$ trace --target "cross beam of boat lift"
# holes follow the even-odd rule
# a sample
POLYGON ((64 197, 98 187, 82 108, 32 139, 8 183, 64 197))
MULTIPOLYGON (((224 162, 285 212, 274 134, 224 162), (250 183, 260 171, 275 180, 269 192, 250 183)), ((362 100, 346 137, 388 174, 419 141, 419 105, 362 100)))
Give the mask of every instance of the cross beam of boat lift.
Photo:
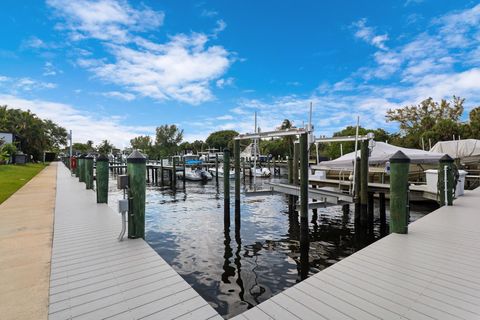
POLYGON ((357 136, 347 136, 333 137, 327 138, 329 137, 323 137, 315 138, 314 142, 315 144, 320 143, 325 143, 342 142, 346 142, 363 141, 373 139, 374 137, 373 133, 368 133, 367 135, 361 136, 355 137, 357 136))
POLYGON ((258 139, 267 138, 278 137, 291 136, 303 134, 309 132, 304 128, 295 128, 293 129, 282 130, 254 133, 240 134, 233 139, 237 140, 258 139))

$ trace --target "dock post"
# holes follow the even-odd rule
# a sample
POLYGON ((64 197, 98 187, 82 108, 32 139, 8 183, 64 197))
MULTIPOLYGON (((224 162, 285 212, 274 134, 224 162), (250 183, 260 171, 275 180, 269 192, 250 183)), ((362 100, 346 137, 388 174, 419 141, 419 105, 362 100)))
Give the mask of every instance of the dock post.
MULTIPOLYGON (((240 140, 235 140, 234 143, 234 159, 235 181, 235 223, 236 227, 240 225, 240 140)), ((229 175, 229 172, 225 173, 224 171, 224 175, 227 174, 229 175)))
POLYGON ((298 167, 299 161, 299 143, 294 143, 293 165, 293 183, 294 185, 298 185, 299 183, 299 165, 298 167))
MULTIPOLYGON (((293 160, 292 158, 287 156, 288 168, 288 182, 291 186, 293 183, 293 160)), ((288 197, 288 209, 289 213, 292 213, 294 210, 294 200, 293 196, 289 194, 288 197)))
POLYGON ((387 233, 386 229, 386 208, 385 193, 381 192, 383 193, 379 193, 379 205, 380 225, 380 233, 381 235, 385 235, 387 233))
POLYGON ((129 183, 128 196, 129 200, 128 217, 128 238, 145 238, 145 210, 146 188, 146 160, 145 156, 135 149, 127 158, 127 172, 129 179, 129 183))
POLYGON ((100 155, 96 161, 96 189, 97 203, 108 203, 108 182, 109 184, 108 158, 104 155, 100 155))
POLYGON ((360 175, 360 165, 361 161, 359 157, 357 157, 355 161, 356 161, 356 169, 354 179, 355 184, 354 185, 354 196, 355 194, 354 203, 355 201, 354 208, 354 217, 355 223, 359 223, 360 221, 360 184, 361 180, 360 175))
POLYGON ((163 162, 163 158, 160 158, 160 174, 161 184, 163 187, 164 183, 164 173, 163 162))
POLYGON ((362 226, 366 226, 368 222, 368 168, 369 170, 368 161, 368 141, 363 141, 361 144, 361 151, 360 174, 360 222, 362 226))
POLYGON ((275 178, 276 174, 276 161, 274 156, 273 158, 273 175, 275 178))
POLYGON ((186 161, 184 156, 183 159, 183 170, 182 168, 183 176, 183 188, 185 191, 186 187, 186 161))
POLYGON ((79 158, 79 182, 85 182, 85 154, 82 154, 79 158))
POLYGON ((374 217, 374 194, 373 192, 369 192, 368 195, 367 208, 368 206, 368 227, 372 229, 373 231, 374 217))
POLYGON ((219 168, 218 161, 218 153, 216 153, 215 156, 215 172, 216 182, 218 185, 218 166, 219 168))
POLYGON ((303 247, 304 253, 301 257, 301 267, 301 278, 304 279, 307 277, 309 268, 308 263, 309 240, 308 231, 308 182, 309 184, 308 177, 309 164, 308 153, 308 141, 307 132, 300 135, 299 151, 300 155, 300 246, 303 247))
POLYGON ((172 157, 172 187, 175 191, 176 189, 177 180, 176 169, 176 162, 175 157, 172 157))
POLYGON ((229 181, 230 163, 230 152, 228 148, 225 148, 223 152, 223 160, 224 162, 223 167, 224 193, 224 226, 229 228, 230 224, 230 185, 229 181))
POLYGON ((85 177, 86 189, 93 189, 93 156, 90 154, 86 156, 84 160, 85 173, 85 177))
POLYGON ((79 162, 80 158, 77 154, 76 159, 76 164, 75 173, 75 177, 79 178, 80 173, 79 166, 79 162))
POLYGON ((449 206, 453 205, 453 197, 455 189, 454 182, 453 166, 454 160, 447 153, 439 160, 438 177, 438 184, 437 186, 438 190, 439 202, 440 206, 448 205, 449 206))
POLYGON ((149 183, 150 183, 150 169, 147 165, 146 167, 146 182, 149 183))
POLYGON ((390 159, 390 232, 393 233, 408 234, 409 207, 408 192, 409 188, 408 183, 408 176, 410 163, 410 159, 401 151, 397 151, 390 159))

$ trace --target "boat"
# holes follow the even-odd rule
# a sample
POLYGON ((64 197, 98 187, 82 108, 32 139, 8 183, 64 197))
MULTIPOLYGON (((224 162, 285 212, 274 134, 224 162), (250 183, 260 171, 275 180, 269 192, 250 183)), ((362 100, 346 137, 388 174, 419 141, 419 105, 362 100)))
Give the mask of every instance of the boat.
MULTIPOLYGON (((218 168, 218 176, 219 178, 223 178, 224 176, 224 172, 223 168, 218 168)), ((235 170, 233 169, 231 169, 229 173, 229 179, 235 179, 235 170)), ((212 168, 208 170, 214 177, 216 173, 216 169, 214 168, 212 168)))
POLYGON ((219 150, 214 148, 210 148, 206 149, 206 152, 199 152, 200 156, 200 160, 201 160, 206 163, 215 163, 215 162, 218 157, 218 161, 221 162, 223 161, 223 152, 219 152, 219 150))
MULTIPOLYGON (((185 170, 185 180, 194 181, 207 181, 212 179, 213 177, 211 173, 204 169, 199 167, 187 167, 185 170)), ((175 173, 179 179, 184 179, 184 175, 183 171, 179 171, 175 173)))
POLYGON ((263 178, 267 178, 271 176, 271 170, 267 168, 257 167, 259 168, 251 168, 252 176, 257 177, 263 178))

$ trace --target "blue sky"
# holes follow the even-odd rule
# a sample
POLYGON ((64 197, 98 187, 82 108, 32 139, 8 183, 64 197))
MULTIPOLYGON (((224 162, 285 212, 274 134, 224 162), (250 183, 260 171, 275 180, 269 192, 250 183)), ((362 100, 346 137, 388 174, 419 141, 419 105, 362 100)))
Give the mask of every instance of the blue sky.
POLYGON ((203 139, 214 130, 233 129, 243 132, 253 131, 253 114, 257 110, 261 130, 273 129, 286 117, 298 125, 307 120, 308 106, 313 103, 316 135, 329 135, 347 125, 354 124, 358 114, 364 127, 394 129, 395 125, 384 122, 386 109, 417 103, 430 96, 436 99, 458 95, 465 98, 467 110, 480 104, 480 3, 476 1, 422 0, 362 1, 128 1, 124 0, 24 1, 5 0, 0 3, 0 39, 0 105, 31 110, 42 117, 51 119, 73 131, 75 141, 108 139, 120 147, 127 147, 129 139, 137 135, 153 135, 156 126, 172 122, 184 129, 186 140, 203 139))

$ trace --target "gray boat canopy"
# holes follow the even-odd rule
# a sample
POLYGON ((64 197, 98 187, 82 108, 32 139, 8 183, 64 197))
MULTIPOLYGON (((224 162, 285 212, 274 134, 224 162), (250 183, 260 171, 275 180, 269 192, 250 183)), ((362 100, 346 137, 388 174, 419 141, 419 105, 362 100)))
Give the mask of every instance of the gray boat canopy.
MULTIPOLYGON (((400 150, 408 156, 413 164, 422 164, 437 163, 444 153, 439 153, 416 149, 405 148, 396 146, 382 142, 375 142, 373 149, 369 158, 369 165, 384 165, 396 152, 400 150)), ((331 161, 323 161, 317 166, 325 169, 348 170, 352 170, 355 157, 355 152, 351 152, 331 161)), ((358 152, 358 156, 360 157, 360 152, 358 152)))
POLYGON ((438 142, 432 147, 431 151, 434 152, 446 153, 451 157, 455 159, 459 159, 464 163, 470 163, 468 162, 478 163, 480 160, 480 140, 476 139, 465 139, 461 140, 444 141, 438 142))

